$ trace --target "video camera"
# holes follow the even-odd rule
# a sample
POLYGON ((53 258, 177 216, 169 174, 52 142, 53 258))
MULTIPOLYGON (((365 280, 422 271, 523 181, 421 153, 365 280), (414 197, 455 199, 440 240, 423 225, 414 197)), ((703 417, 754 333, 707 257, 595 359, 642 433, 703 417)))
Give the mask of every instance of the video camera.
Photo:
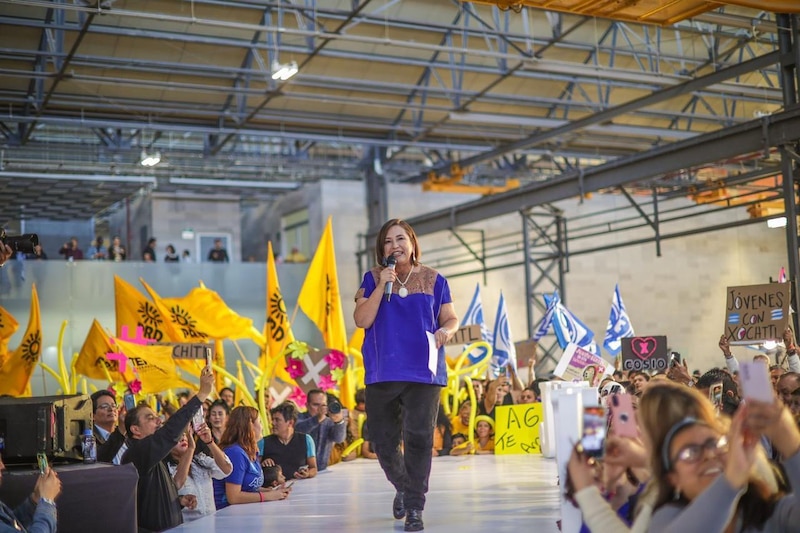
POLYGON ((29 254, 36 253, 35 247, 39 244, 39 239, 37 234, 25 234, 17 236, 7 236, 5 229, 0 229, 0 243, 9 247, 10 247, 13 252, 19 252, 29 254))

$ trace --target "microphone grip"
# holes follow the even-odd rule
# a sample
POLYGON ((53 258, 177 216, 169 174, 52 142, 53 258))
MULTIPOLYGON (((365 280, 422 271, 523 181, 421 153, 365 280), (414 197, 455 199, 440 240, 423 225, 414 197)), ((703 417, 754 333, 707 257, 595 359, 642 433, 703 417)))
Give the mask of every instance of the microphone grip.
MULTIPOLYGON (((390 301, 393 287, 393 282, 389 281, 391 282, 386 283, 385 286, 384 292, 386 300, 388 303, 390 301)), ((390 263, 388 267, 389 268, 394 271, 395 269, 395 265, 394 263, 390 263)))

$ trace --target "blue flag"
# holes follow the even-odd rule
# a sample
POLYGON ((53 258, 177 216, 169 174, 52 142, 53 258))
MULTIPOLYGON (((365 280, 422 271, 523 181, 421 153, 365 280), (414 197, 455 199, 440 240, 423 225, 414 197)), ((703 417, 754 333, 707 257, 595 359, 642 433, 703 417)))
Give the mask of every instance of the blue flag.
MULTIPOLYGON (((485 323, 480 293, 480 284, 476 284, 475 292, 468 308, 461 321, 461 325, 479 325, 481 329, 481 339, 485 341, 491 345, 493 341, 493 336, 491 331, 485 323)), ((471 363, 473 364, 481 360, 486 356, 487 352, 486 348, 481 347, 472 351, 468 357, 471 363)))
POLYGON ((552 304, 554 307, 552 322, 553 328, 559 344, 562 349, 567 347, 568 343, 573 343, 595 354, 599 354, 599 350, 597 345, 593 339, 594 335, 592 331, 570 311, 561 303, 558 294, 555 292, 553 296, 544 295, 545 301, 548 307, 552 304))
POLYGON ((515 347, 508 319, 508 314, 503 295, 501 291, 498 307, 493 337, 493 356, 491 365, 493 369, 498 369, 513 363, 515 369, 517 364, 515 347))
POLYGON ((620 294, 619 286, 617 283, 612 300, 612 305, 604 341, 604 346, 610 354, 615 355, 621 351, 621 339, 627 337, 631 337, 635 336, 634 331, 620 294))
POLYGON ((532 340, 537 342, 548 333, 553 317, 555 310, 556 303, 559 301, 557 292, 554 292, 552 297, 546 308, 544 315, 538 324, 534 333, 532 340))

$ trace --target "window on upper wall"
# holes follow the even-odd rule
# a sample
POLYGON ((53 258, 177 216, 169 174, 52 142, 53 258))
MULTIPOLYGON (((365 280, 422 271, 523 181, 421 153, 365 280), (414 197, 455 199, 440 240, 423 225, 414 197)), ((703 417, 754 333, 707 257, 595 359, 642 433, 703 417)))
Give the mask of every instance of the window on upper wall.
POLYGON ((311 253, 311 247, 309 235, 309 218, 308 209, 303 209, 288 214, 282 217, 281 221, 282 233, 281 245, 284 258, 289 262, 303 262, 309 260, 311 253))

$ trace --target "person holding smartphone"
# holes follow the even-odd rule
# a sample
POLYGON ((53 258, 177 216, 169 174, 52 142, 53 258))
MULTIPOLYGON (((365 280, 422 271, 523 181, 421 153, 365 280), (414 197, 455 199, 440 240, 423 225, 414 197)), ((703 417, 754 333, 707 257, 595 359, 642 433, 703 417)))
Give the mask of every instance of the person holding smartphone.
POLYGON ((121 459, 122 464, 133 463, 139 474, 137 507, 139 531, 161 531, 178 526, 183 522, 181 507, 196 507, 197 500, 190 495, 178 496, 176 485, 164 461, 180 438, 196 412, 202 408, 202 403, 213 391, 215 380, 211 367, 206 367, 201 371, 199 392, 164 423, 149 406, 140 405, 128 411, 125 420, 128 447, 121 459))
POLYGON ((434 433, 441 389, 447 382, 444 346, 457 330, 458 321, 447 280, 435 270, 420 263, 421 251, 414 229, 402 219, 391 219, 385 223, 378 233, 374 250, 375 266, 364 275, 362 283, 356 294, 355 324, 366 330, 362 349, 365 370, 366 406, 370 432, 381 467, 396 491, 391 511, 396 520, 405 518, 404 531, 421 531, 424 527, 422 518, 431 467, 434 433))
MULTIPOLYGON (((21 503, 16 509, 12 509, 4 503, 0 501, 0 531, 27 531, 41 533, 55 533, 57 529, 57 511, 55 501, 61 491, 61 482, 56 472, 46 465, 43 473, 38 477, 32 494, 21 503)), ((0 455, 0 484, 2 484, 2 478, 5 466, 0 455)))

